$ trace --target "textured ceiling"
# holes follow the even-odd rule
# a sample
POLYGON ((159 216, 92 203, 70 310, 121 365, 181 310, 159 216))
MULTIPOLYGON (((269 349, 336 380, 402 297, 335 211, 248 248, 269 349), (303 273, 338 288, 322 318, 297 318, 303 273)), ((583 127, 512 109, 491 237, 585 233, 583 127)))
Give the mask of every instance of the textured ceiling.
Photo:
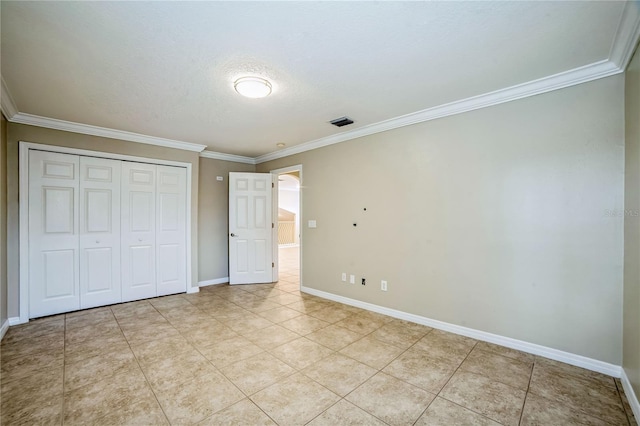
POLYGON ((206 145, 209 150, 254 157, 277 150, 276 143, 283 142, 288 147, 432 107, 518 84, 608 59, 625 2, 131 2, 0 2, 2 75, 19 111, 23 113, 206 145), (262 75, 273 82, 273 95, 259 100, 243 98, 233 91, 232 82, 241 75, 262 75), (345 114, 355 120, 355 124, 339 129, 326 123, 345 114))

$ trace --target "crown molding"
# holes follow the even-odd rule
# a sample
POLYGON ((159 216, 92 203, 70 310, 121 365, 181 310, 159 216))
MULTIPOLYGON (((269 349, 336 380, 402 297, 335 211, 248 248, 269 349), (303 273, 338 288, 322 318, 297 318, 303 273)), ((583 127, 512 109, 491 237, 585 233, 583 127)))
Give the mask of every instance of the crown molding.
POLYGON ((571 70, 492 92, 434 107, 369 125, 353 130, 303 143, 295 146, 256 157, 256 164, 277 159, 365 136, 419 123, 462 113, 540 94, 584 83, 624 72, 640 39, 640 1, 634 0, 626 3, 621 16, 615 38, 610 49, 609 59, 597 62, 571 70))
POLYGON ((205 150, 206 146, 197 144, 60 120, 23 113, 19 112, 5 82, 2 77, 2 110, 8 120, 12 122, 60 130, 184 150, 199 152, 201 157, 250 164, 258 164, 366 136, 411 125, 504 103, 584 83, 624 72, 640 39, 640 0, 626 1, 608 59, 571 70, 473 97, 444 104, 337 134, 303 143, 254 158, 205 150))
POLYGON ((134 133, 125 131, 95 126, 67 121, 44 117, 34 115, 25 113, 16 113, 9 121, 17 123, 77 133, 122 140, 176 149, 198 152, 204 151, 206 145, 197 144, 134 133))
POLYGON ((7 119, 10 120, 17 114, 18 114, 18 110, 14 101, 10 93, 3 77, 0 77, 1 81, 1 95, 0 93, 1 101, 0 103, 2 111, 7 119))
POLYGON ((361 137, 415 124, 492 106, 568 87, 617 74, 623 71, 611 61, 605 60, 585 66, 503 89, 437 106, 380 122, 364 126, 353 130, 303 143, 292 147, 260 156, 255 159, 257 164, 361 137))
POLYGON ((200 152, 200 157, 211 159, 214 159, 226 161, 242 163, 254 165, 256 164, 255 158, 237 155, 221 153, 207 150, 203 150, 205 151, 200 152))
POLYGON ((613 43, 610 50, 609 59, 611 61, 624 71, 627 67, 631 59, 640 38, 640 1, 635 0, 626 2, 613 43))

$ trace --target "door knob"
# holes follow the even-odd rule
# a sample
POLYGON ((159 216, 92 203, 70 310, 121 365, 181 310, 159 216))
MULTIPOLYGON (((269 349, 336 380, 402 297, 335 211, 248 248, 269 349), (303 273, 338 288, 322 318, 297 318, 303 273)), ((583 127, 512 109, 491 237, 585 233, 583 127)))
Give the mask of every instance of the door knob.
POLYGON ((232 233, 229 235, 232 237, 236 237, 239 235, 232 233))
POLYGON ((96 240, 96 244, 99 244, 101 242, 98 240, 96 240))
POLYGON ((138 241, 141 242, 144 240, 141 238, 139 238, 138 241))

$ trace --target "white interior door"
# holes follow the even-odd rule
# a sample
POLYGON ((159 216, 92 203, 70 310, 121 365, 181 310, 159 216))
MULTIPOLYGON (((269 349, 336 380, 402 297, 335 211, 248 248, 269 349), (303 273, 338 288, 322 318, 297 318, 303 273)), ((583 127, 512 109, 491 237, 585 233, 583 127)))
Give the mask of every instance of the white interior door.
POLYGON ((156 275, 156 165, 129 162, 123 161, 122 166, 122 210, 121 223, 122 231, 121 235, 122 251, 122 301, 128 301, 153 297, 157 296, 156 275))
POLYGON ((121 250, 120 207, 121 161, 90 157, 80 157, 80 241, 80 307, 83 309, 121 302, 121 285, 120 254, 121 250))
POLYGON ((181 167, 157 166, 157 192, 156 213, 157 223, 156 244, 157 248, 156 252, 157 264, 156 268, 157 280, 157 296, 185 292, 187 287, 186 276, 186 169, 181 167))
POLYGON ((229 173, 229 270, 230 284, 264 283, 273 282, 272 270, 274 266, 272 254, 272 230, 273 226, 272 217, 272 175, 268 173, 229 173))
POLYGON ((30 151, 29 156, 29 315, 32 318, 80 309, 79 276, 79 244, 78 225, 79 157, 75 155, 62 154, 37 151, 30 151))

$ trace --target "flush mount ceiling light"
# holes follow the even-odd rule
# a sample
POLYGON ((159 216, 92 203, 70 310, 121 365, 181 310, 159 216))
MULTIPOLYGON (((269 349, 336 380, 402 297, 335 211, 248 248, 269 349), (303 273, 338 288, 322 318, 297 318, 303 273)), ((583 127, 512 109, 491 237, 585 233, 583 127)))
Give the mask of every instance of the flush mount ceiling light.
POLYGON ((262 98, 268 96, 272 91, 272 85, 268 80, 257 77, 243 77, 238 79, 234 83, 234 89, 241 95, 250 98, 262 98))
POLYGON ((278 143, 276 144, 278 148, 282 148, 285 147, 285 143, 278 143))

